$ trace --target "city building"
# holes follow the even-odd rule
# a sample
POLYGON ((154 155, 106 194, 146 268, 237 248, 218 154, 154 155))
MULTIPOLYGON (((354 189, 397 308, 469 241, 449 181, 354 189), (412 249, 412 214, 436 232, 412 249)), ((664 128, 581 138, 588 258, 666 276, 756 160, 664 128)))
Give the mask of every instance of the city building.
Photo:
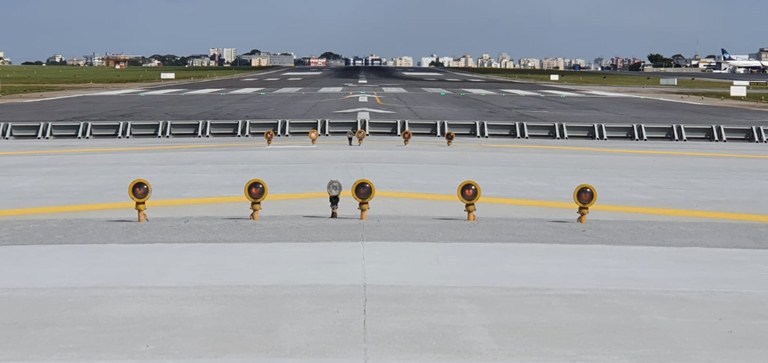
POLYGON ((221 55, 223 59, 225 64, 229 64, 234 63, 237 57, 237 49, 235 48, 223 48, 221 55))
POLYGON ((541 68, 547 70, 562 70, 566 69, 565 58, 561 58, 557 57, 559 58, 544 58, 541 62, 541 68))
POLYGON ((516 68, 514 61, 506 52, 502 52, 499 57, 499 68, 509 69, 516 68))
POLYGON ((104 61, 107 67, 119 69, 124 69, 128 67, 128 60, 132 57, 121 53, 110 54, 108 53, 105 57, 104 61))
POLYGON ((150 58, 150 59, 142 63, 142 67, 159 67, 163 66, 163 63, 156 59, 152 58, 150 58))
POLYGON ((477 67, 482 68, 500 68, 500 66, 499 62, 490 56, 490 54, 484 54, 478 59, 477 63, 477 67))
POLYGON ((462 57, 454 59, 451 66, 453 67, 468 68, 472 68, 476 67, 476 65, 472 56, 468 54, 466 54, 462 56, 462 57))
POLYGON ((324 67, 328 66, 328 62, 326 58, 320 58, 313 56, 311 57, 303 57, 301 60, 301 64, 305 66, 314 67, 324 67))
POLYGON ((55 54, 48 58, 47 58, 46 62, 47 64, 56 63, 58 64, 63 63, 66 61, 63 55, 59 54, 55 54))
POLYGON ((71 58, 66 60, 66 64, 72 66, 80 66, 82 67, 86 65, 86 59, 84 58, 71 58))
POLYGON ((413 58, 408 56, 401 56, 403 57, 394 58, 392 63, 394 67, 413 67, 414 65, 413 58))
POLYGON ((93 54, 84 56, 85 60, 85 65, 88 66, 95 67, 99 67, 106 66, 106 62, 104 57, 99 56, 94 53, 93 54))
POLYGON ((520 58, 519 62, 518 63, 520 67, 520 68, 527 69, 541 69, 541 62, 539 59, 531 58, 520 58))
POLYGON ((268 54, 269 58, 269 65, 274 66, 294 66, 295 57, 293 53, 289 53, 261 53, 264 54, 268 54))
POLYGON ((428 57, 422 57, 420 63, 419 61, 419 66, 422 67, 429 67, 431 63, 432 64, 437 61, 438 58, 437 55, 432 54, 434 55, 432 55, 428 57))
POLYGON ((260 53, 258 54, 249 54, 241 55, 240 58, 241 60, 245 60, 250 63, 250 66, 255 67, 261 67, 268 66, 269 64, 270 57, 268 53, 266 54, 260 53))
POLYGON ((187 65, 191 67, 208 67, 217 66, 218 64, 216 60, 212 60, 210 55, 200 54, 202 55, 192 55, 187 58, 187 65))

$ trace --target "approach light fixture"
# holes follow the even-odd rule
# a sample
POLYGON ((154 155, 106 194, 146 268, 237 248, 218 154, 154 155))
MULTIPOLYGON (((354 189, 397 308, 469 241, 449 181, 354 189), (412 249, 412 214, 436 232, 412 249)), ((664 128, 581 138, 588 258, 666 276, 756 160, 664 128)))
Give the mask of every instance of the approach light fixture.
POLYGON ((251 179, 246 183, 244 191, 246 197, 251 203, 251 208, 252 212, 249 218, 254 221, 258 221, 260 217, 258 212, 262 209, 261 206, 261 202, 266 199, 268 192, 268 185, 263 180, 259 179, 251 179))
POLYGON ((130 197, 135 203, 135 208, 138 213, 138 222, 142 223, 148 221, 148 218, 146 212, 146 201, 151 197, 152 191, 151 183, 144 179, 134 179, 129 185, 128 192, 130 197))
POLYGON ((369 203, 375 195, 375 186, 373 182, 367 179, 359 179, 353 184, 352 189, 352 195, 354 199, 358 201, 359 205, 359 209, 361 212, 361 220, 367 220, 367 212, 370 208, 369 207, 369 203))
POLYGON ((594 186, 587 184, 581 184, 575 188, 573 196, 574 197, 574 201, 578 206, 578 212, 579 216, 577 222, 584 224, 586 224, 587 220, 587 216, 589 213, 589 208, 595 204, 597 200, 597 192, 594 186))
POLYGON ((360 130, 359 128, 355 134, 357 138, 358 142, 358 146, 361 146, 366 136, 366 132, 365 130, 361 128, 360 130))
POLYGON ((329 195, 329 198, 331 210, 331 218, 338 218, 338 208, 340 200, 340 195, 343 188, 341 182, 337 180, 330 180, 327 185, 327 191, 329 195))
POLYGON ((409 130, 405 130, 402 134, 404 145, 408 145, 410 141, 413 136, 411 131, 409 130))
POLYGON ((319 137, 319 133, 318 130, 313 128, 308 132, 308 136, 311 141, 312 144, 315 145, 319 137))
POLYGON ((456 136, 457 135, 453 132, 447 132, 445 136, 445 138, 447 142, 447 146, 451 146, 456 136))
POLYGON ((272 130, 268 130, 264 132, 264 138, 266 141, 268 146, 270 146, 275 136, 275 132, 272 130))
POLYGON ((467 221, 476 221, 477 219, 475 212, 476 212, 476 208, 475 203, 480 200, 481 194, 481 189, 478 183, 471 180, 467 180, 460 183, 458 188, 457 193, 459 200, 465 204, 465 210, 467 213, 467 221))

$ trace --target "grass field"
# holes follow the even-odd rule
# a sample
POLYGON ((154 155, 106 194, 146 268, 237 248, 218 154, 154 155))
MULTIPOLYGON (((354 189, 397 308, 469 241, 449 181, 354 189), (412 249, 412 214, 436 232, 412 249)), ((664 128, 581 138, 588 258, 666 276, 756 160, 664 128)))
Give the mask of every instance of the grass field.
POLYGON ((177 80, 194 79, 202 79, 224 77, 264 70, 269 68, 233 67, 167 67, 153 68, 133 67, 125 69, 118 69, 103 67, 42 66, 17 66, 0 66, 0 96, 34 92, 40 92, 82 88, 96 85, 130 83, 153 82, 160 81, 160 73, 173 72, 177 80))

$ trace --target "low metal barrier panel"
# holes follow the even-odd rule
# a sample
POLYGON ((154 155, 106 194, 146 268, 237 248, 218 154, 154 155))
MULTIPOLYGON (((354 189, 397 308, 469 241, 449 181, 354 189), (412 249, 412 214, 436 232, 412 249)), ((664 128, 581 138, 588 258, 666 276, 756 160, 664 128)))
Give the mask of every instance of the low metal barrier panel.
POLYGON ((164 121, 129 121, 126 125, 126 138, 139 137, 162 137, 165 123, 164 121))
POLYGON ((523 122, 522 124, 523 134, 526 139, 531 138, 551 138, 560 139, 561 137, 558 125, 557 123, 533 123, 523 122))
POLYGON ((95 138, 99 138, 103 137, 108 138, 122 138, 124 134, 125 122, 117 121, 112 122, 87 122, 85 135, 86 139, 95 138))
POLYGON ((47 124, 45 137, 46 139, 57 138, 68 138, 81 139, 84 137, 85 129, 85 122, 50 122, 47 124))
POLYGON ((7 139, 42 139, 44 135, 46 123, 40 122, 36 122, 32 123, 9 123, 4 127, 6 128, 4 138, 7 139))
POLYGON ((596 140, 600 140, 600 135, 599 126, 596 124, 571 124, 561 123, 561 137, 565 139, 574 138, 579 138, 596 140))
POLYGON ((243 121, 237 120, 238 121, 230 120, 218 120, 214 121, 206 121, 206 137, 222 137, 220 136, 238 137, 243 136, 241 132, 243 121))
POLYGON ((679 129, 680 131, 678 136, 684 141, 694 140, 713 141, 719 141, 720 139, 718 136, 717 128, 714 126, 688 125, 679 125, 679 129))
POLYGON ((404 130, 410 130, 413 135, 421 135, 442 136, 440 124, 440 121, 413 121, 407 120, 403 123, 405 124, 404 130))
POLYGON ((602 138, 603 140, 616 139, 627 139, 637 141, 640 139, 640 135, 638 131, 638 126, 630 124, 622 125, 617 124, 615 125, 601 124, 600 126, 602 138))
POLYGON ((174 137, 202 137, 204 131, 205 125, 205 121, 168 121, 165 131, 165 138, 174 137))
POLYGON ((361 122, 358 120, 324 120, 324 125, 322 131, 326 136, 335 135, 345 135, 349 131, 356 132, 361 126, 361 122))
POLYGON ((642 124, 639 126, 642 140, 646 141, 650 139, 666 139, 675 141, 679 140, 677 128, 675 125, 644 125, 642 124))
POLYGON ((450 132, 454 132, 458 136, 466 136, 481 137, 481 127, 479 121, 443 121, 443 127, 444 133, 450 132))
POLYGON ((365 127, 367 134, 393 135, 397 136, 401 136, 401 124, 399 120, 369 120, 371 119, 365 121, 365 127))
POLYGON ((315 129, 320 132, 322 128, 322 120, 285 120, 285 136, 291 136, 294 134, 307 134, 310 130, 315 129))
POLYGON ((505 137, 520 138, 524 137, 521 132, 520 123, 518 122, 509 123, 501 122, 492 122, 484 121, 483 124, 484 134, 486 138, 491 137, 505 137))
POLYGON ((247 137, 254 136, 259 136, 263 135, 265 131, 272 130, 276 136, 282 136, 283 122, 282 120, 246 120, 244 123, 244 128, 243 135, 247 137))

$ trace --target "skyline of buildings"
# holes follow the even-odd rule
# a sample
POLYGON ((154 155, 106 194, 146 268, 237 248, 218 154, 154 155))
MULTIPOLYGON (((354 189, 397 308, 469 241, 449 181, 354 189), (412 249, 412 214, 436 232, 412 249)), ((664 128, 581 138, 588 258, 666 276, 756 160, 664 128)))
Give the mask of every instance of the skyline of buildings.
MULTIPOLYGON (((344 58, 347 65, 375 65, 399 67, 427 67, 434 66, 466 68, 531 69, 552 70, 642 70, 649 62, 644 59, 633 57, 598 57, 591 61, 579 58, 553 57, 536 58, 522 57, 515 59, 506 52, 500 52, 496 57, 487 52, 476 58, 471 54, 464 54, 460 56, 439 56, 434 54, 416 59, 411 56, 401 56, 389 58, 372 55, 365 57, 344 58)), ((237 48, 211 47, 206 54, 200 54, 177 57, 186 61, 183 65, 192 67, 237 66, 289 66, 302 65, 316 67, 334 66, 346 64, 344 60, 322 58, 317 56, 299 57, 291 52, 261 52, 256 50, 243 54, 237 54, 237 48)), ((81 66, 102 66, 124 68, 130 66, 157 67, 164 66, 163 62, 153 56, 146 57, 119 53, 107 53, 103 56, 94 53, 80 57, 67 58, 60 54, 54 54, 46 60, 45 64, 81 66)), ((717 67, 718 63, 722 63, 722 56, 710 55, 702 58, 698 54, 690 58, 677 54, 673 56, 675 67, 688 68, 708 68, 717 67)), ((0 51, 0 65, 13 64, 3 51, 0 51)), ((763 58, 766 53, 764 47, 757 53, 749 54, 748 58, 757 55, 763 58)))

